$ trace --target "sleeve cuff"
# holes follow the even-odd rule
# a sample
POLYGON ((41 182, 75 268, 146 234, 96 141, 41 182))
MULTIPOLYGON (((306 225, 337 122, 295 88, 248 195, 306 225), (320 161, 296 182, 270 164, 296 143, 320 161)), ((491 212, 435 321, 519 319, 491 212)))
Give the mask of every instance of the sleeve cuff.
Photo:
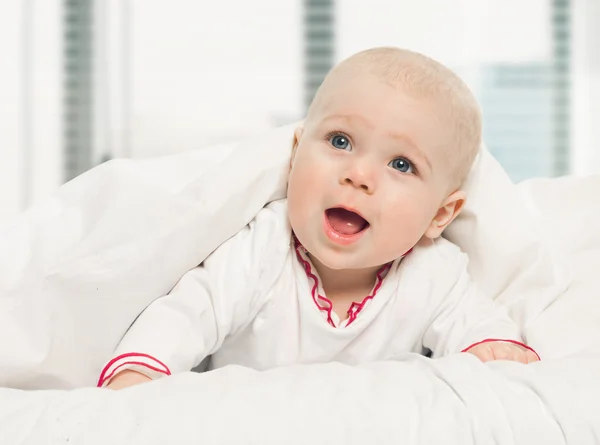
POLYGON ((510 339, 496 339, 490 338, 492 339, 486 339, 475 343, 463 349, 461 352, 468 352, 472 348, 476 346, 484 343, 493 342, 505 342, 514 344, 522 347, 534 353, 541 362, 541 358, 537 352, 531 347, 519 341, 514 340, 510 339))
POLYGON ((116 357, 109 361, 103 369, 98 380, 97 387, 103 387, 107 385, 112 378, 119 372, 127 369, 135 371, 145 375, 153 380, 165 376, 171 375, 170 369, 163 363, 157 359, 147 354, 139 353, 126 353, 116 357))

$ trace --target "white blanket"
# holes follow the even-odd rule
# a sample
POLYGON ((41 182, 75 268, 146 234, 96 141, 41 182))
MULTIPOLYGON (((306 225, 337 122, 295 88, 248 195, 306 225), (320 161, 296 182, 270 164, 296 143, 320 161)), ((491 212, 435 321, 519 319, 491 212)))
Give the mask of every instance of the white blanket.
MULTIPOLYGON (((450 444, 491 443, 600 444, 600 297, 596 280, 600 254, 600 234, 594 229, 600 216, 600 208, 594 206, 600 191, 600 177, 530 182, 516 189, 529 211, 537 211, 539 228, 547 231, 563 258, 574 265, 575 277, 565 296, 527 320, 527 337, 546 359, 529 367, 511 363, 482 364, 466 353, 436 361, 409 354, 389 362, 353 367, 331 364, 285 368, 260 373, 236 366, 204 374, 187 373, 117 393, 93 388, 68 391, 42 391, 0 390, 0 444, 53 444, 274 443, 441 443, 450 444)), ((1 385, 24 388, 67 388, 92 385, 102 364, 136 315, 153 299, 168 291, 177 278, 253 217, 265 201, 279 196, 264 196, 265 189, 280 192, 285 185, 286 156, 276 158, 265 138, 250 151, 236 150, 234 145, 187 155, 190 164, 181 164, 181 158, 145 161, 144 168, 119 170, 119 164, 99 170, 64 187, 56 197, 31 211, 0 234, 0 328, 2 335, 0 363, 1 385), (254 196, 235 186, 240 170, 229 168, 234 153, 236 166, 252 165, 261 155, 264 169, 252 178, 250 189, 264 191, 254 196), (198 186, 216 183, 231 187, 227 202, 198 186), (193 169, 204 162, 201 182, 193 169), (197 196, 198 200, 179 200, 172 197, 197 196), (132 263, 131 258, 151 260, 132 263), (132 208, 133 199, 143 201, 132 208)), ((286 133, 271 134, 277 144, 286 133)))
MULTIPOLYGON (((56 194, 27 212, 0 233, 0 337, 12 340, 0 343, 0 386, 19 388, 70 388, 94 385, 104 363, 110 359, 117 344, 137 315, 155 299, 167 293, 183 274, 197 265, 214 249, 248 223, 267 202, 285 196, 293 134, 293 125, 238 143, 144 161, 115 161, 94 169, 62 187, 56 194)), ((484 150, 467 179, 468 199, 466 208, 444 234, 470 256, 469 273, 486 293, 508 305, 514 318, 523 328, 526 340, 544 357, 556 357, 555 351, 529 335, 530 323, 565 290, 569 283, 568 267, 554 256, 541 235, 545 226, 536 221, 515 187, 494 159, 484 150)))
POLYGON ((7 389, 0 391, 0 427, 3 445, 113 444, 146 445, 178 444, 316 444, 442 444, 457 445, 480 444, 559 444, 590 445, 599 443, 600 357, 583 355, 526 366, 506 361, 484 365, 472 356, 463 354, 432 361, 416 355, 401 357, 396 361, 374 363, 353 368, 335 363, 275 369, 263 373, 239 367, 229 367, 203 374, 186 373, 119 392, 97 389, 23 392, 7 389))

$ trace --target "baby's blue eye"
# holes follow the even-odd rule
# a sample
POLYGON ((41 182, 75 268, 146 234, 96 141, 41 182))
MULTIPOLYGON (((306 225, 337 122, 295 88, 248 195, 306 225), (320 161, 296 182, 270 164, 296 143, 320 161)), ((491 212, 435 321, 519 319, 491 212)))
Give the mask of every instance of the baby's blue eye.
POLYGON ((344 150, 349 150, 351 149, 351 145, 347 137, 346 137, 342 135, 335 135, 330 138, 330 142, 333 147, 337 149, 344 150))
POLYGON ((389 166, 398 171, 404 173, 413 173, 414 169, 412 163, 408 160, 404 158, 396 158, 389 163, 389 166))

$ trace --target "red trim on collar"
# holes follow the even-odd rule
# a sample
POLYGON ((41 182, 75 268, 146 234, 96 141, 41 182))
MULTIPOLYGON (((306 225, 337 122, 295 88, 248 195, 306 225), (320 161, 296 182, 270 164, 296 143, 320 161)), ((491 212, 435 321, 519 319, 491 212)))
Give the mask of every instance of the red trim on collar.
POLYGON ((383 281, 383 273, 387 271, 391 266, 390 262, 381 268, 377 273, 377 281, 372 293, 372 294, 365 297, 360 304, 353 302, 350 306, 348 311, 349 319, 347 326, 351 324, 357 317, 360 312, 361 312, 368 301, 374 298, 381 286, 383 281))
MULTIPOLYGON (((297 258, 303 266, 308 277, 313 280, 313 286, 311 290, 311 294, 314 302, 320 311, 326 311, 327 315, 327 322, 333 327, 337 327, 332 318, 332 302, 324 296, 318 294, 318 288, 319 282, 318 278, 312 271, 310 263, 304 259, 300 253, 300 249, 306 250, 294 235, 294 241, 297 258), (318 300, 324 301, 327 306, 322 306, 318 300)), ((387 263, 381 267, 377 273, 377 280, 372 293, 364 298, 360 303, 353 302, 347 312, 349 318, 346 327, 356 320, 358 315, 364 308, 367 302, 375 297, 381 286, 383 281, 383 274, 390 269, 392 263, 387 263)), ((411 252, 411 248, 405 255, 411 252)))
POLYGON ((318 308, 322 311, 326 311, 327 315, 327 321, 332 327, 336 327, 336 326, 331 316, 332 308, 332 302, 328 299, 323 296, 319 295, 317 291, 319 282, 317 276, 313 274, 310 264, 300 255, 299 249, 302 247, 296 239, 296 248, 295 248, 297 257, 300 262, 304 267, 304 269, 308 277, 313 280, 313 286, 311 290, 311 294, 314 302, 318 308), (325 301, 329 305, 326 307, 324 307, 319 304, 318 299, 325 301))

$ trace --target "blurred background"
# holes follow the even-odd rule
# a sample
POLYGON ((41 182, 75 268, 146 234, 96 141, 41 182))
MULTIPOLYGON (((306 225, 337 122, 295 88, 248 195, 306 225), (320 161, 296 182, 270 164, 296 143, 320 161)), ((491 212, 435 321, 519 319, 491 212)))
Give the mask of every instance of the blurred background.
POLYGON ((238 139, 301 119, 320 82, 334 63, 360 50, 379 45, 400 46, 423 52, 450 66, 466 80, 480 100, 484 114, 486 144, 515 181, 538 176, 583 175, 600 171, 600 0, 231 0, 226 2, 187 0, 0 0, 0 224, 72 178, 108 159, 122 157, 139 158, 167 154, 238 139))

